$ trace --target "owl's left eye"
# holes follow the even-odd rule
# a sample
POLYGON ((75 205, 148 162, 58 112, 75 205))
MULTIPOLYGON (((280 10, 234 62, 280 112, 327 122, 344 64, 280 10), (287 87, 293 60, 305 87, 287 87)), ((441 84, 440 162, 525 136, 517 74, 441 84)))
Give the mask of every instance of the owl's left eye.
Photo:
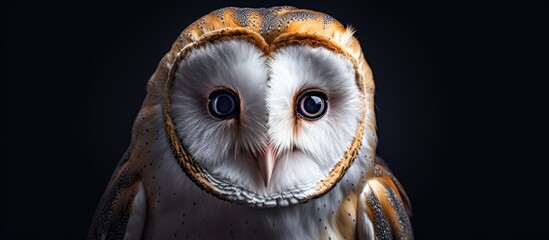
POLYGON ((235 115, 239 110, 239 104, 236 96, 234 92, 230 90, 226 89, 217 90, 210 93, 209 98, 208 108, 211 115, 217 118, 222 119, 227 119, 235 116, 235 115))
POLYGON ((317 120, 323 117, 328 107, 327 104, 327 95, 322 92, 313 90, 308 90, 310 91, 305 91, 301 93, 297 100, 296 105, 296 113, 300 116, 306 119, 311 120, 317 120))

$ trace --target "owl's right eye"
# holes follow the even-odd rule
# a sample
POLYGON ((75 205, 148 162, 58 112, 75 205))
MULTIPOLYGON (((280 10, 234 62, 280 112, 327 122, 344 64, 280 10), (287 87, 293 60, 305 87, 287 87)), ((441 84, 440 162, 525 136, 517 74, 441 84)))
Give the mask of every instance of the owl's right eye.
POLYGON ((233 91, 226 89, 217 90, 210 93, 208 107, 210 114, 214 117, 221 119, 226 119, 234 117, 239 110, 239 103, 237 99, 236 95, 233 91))

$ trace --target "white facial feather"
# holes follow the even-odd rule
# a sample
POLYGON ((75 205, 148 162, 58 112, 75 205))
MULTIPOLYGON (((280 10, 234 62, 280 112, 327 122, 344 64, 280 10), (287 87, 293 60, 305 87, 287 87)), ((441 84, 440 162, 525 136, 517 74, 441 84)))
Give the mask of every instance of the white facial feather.
POLYGON ((209 45, 193 50, 186 59, 182 61, 177 71, 172 99, 174 120, 177 127, 177 131, 187 149, 202 166, 212 173, 229 182, 248 189, 256 187, 256 178, 261 179, 259 173, 250 169, 254 164, 251 154, 256 153, 265 142, 266 126, 265 92, 267 77, 267 69, 264 63, 265 58, 260 50, 245 41, 232 40, 213 45, 209 45), (240 98, 240 105, 241 111, 239 119, 221 120, 213 118, 208 111, 208 97, 211 92, 221 88, 232 89, 240 98))
POLYGON ((193 49, 181 63, 177 71, 172 99, 174 120, 178 134, 194 159, 219 181, 236 186, 252 194, 270 198, 298 190, 307 195, 312 193, 319 180, 325 178, 336 163, 340 161, 356 133, 361 113, 359 91, 355 81, 355 75, 352 63, 344 57, 322 47, 296 46, 281 48, 268 58, 256 47, 245 41, 239 40, 232 40, 193 49), (207 107, 209 93, 220 88, 227 88, 236 92, 240 99, 241 113, 237 119, 220 120, 211 116, 207 107), (301 92, 307 89, 314 89, 324 92, 328 98, 328 110, 322 118, 312 121, 296 117, 294 103, 301 92), (267 141, 275 148, 277 159, 273 173, 271 184, 265 189, 256 161, 256 157, 266 145, 267 141))
POLYGON ((269 135, 271 143, 282 153, 300 157, 287 160, 283 164, 277 165, 273 174, 273 183, 279 183, 283 186, 295 186, 301 184, 313 184, 312 179, 317 181, 327 174, 342 157, 352 141, 359 123, 361 111, 359 92, 354 80, 355 76, 352 63, 343 57, 324 48, 314 48, 307 46, 294 46, 279 49, 269 62, 270 77, 267 101, 269 110, 269 135), (322 118, 312 121, 298 118, 299 123, 295 123, 295 110, 293 103, 302 91, 308 89, 317 89, 327 94, 328 110, 322 118), (311 164, 316 167, 312 168, 311 164))

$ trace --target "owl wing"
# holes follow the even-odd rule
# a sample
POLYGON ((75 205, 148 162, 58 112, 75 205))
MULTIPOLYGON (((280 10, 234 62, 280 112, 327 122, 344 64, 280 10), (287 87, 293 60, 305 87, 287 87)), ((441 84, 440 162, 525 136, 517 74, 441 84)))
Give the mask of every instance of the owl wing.
POLYGON ((402 186, 389 169, 384 161, 379 157, 375 159, 374 177, 368 180, 360 196, 358 206, 358 231, 359 239, 413 239, 413 234, 410 220, 411 212, 411 204, 402 186))
POLYGON ((138 176, 129 176, 127 172, 129 152, 126 153, 119 163, 114 173, 95 213, 88 235, 88 240, 103 239, 122 239, 126 240, 133 239, 141 239, 146 219, 146 194, 142 182, 138 176))

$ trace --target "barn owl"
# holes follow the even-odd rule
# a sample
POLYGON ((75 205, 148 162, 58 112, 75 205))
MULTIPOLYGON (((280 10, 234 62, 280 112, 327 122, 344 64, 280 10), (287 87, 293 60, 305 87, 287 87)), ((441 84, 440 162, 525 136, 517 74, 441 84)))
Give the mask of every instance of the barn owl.
POLYGON ((411 209, 407 194, 383 161, 376 157, 377 139, 374 106, 374 79, 353 31, 325 13, 291 7, 251 8, 229 8, 214 11, 202 17, 183 30, 148 82, 146 98, 134 123, 130 146, 120 161, 100 202, 90 228, 88 239, 390 239, 413 239, 410 220, 411 209))

